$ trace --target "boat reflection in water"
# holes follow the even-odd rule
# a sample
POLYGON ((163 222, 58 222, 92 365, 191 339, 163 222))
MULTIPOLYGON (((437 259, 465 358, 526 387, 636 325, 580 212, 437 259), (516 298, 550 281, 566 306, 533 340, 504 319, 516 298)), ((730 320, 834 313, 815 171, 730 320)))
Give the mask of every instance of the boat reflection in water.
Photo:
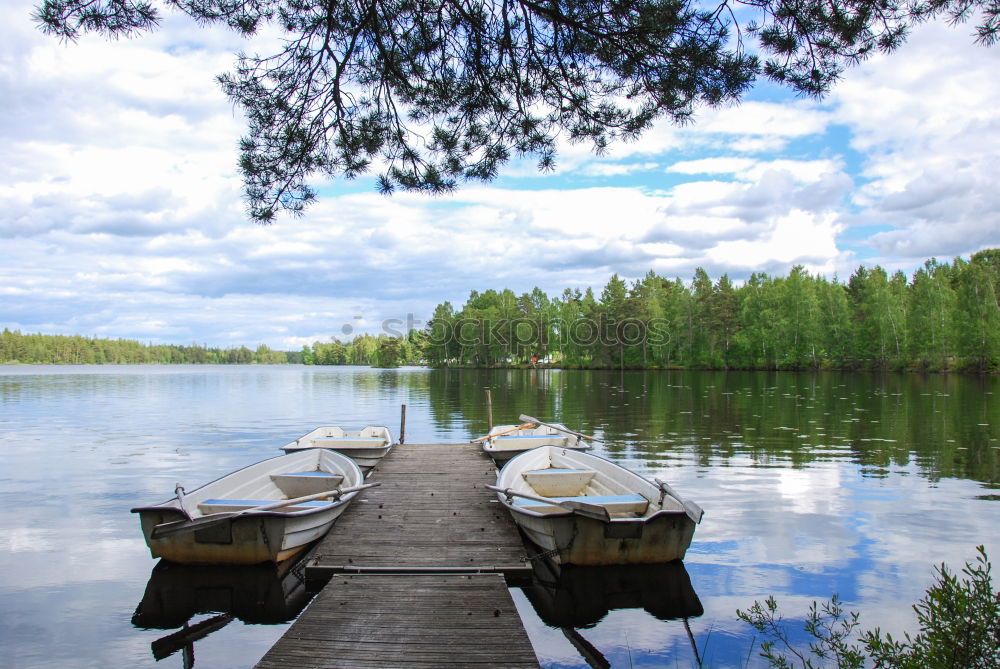
POLYGON ((264 563, 256 565, 187 565, 160 560, 153 569, 142 599, 131 618, 133 626, 145 629, 180 629, 151 643, 153 657, 159 661, 179 651, 183 652, 185 669, 194 665, 194 643, 237 619, 247 624, 280 624, 293 620, 315 594, 306 588, 299 560, 289 560, 279 565, 264 563), (192 618, 205 614, 215 614, 193 623, 192 618))
POLYGON ((555 564, 548 560, 535 560, 532 584, 524 587, 524 592, 542 621, 548 626, 559 628, 592 668, 611 667, 610 663, 578 630, 594 627, 612 611, 620 609, 641 609, 662 621, 682 620, 695 657, 696 667, 702 664, 687 619, 703 616, 704 608, 692 586, 690 578, 681 561, 659 564, 640 564, 593 567, 555 564))

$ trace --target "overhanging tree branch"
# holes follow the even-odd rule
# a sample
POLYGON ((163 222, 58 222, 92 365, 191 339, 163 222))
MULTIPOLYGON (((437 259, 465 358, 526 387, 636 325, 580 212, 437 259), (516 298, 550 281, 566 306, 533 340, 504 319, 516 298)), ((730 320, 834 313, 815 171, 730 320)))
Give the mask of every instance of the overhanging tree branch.
MULTIPOLYGON (((599 153, 613 142, 637 137, 659 118, 685 123, 698 105, 718 105, 739 100, 759 75, 785 84, 801 94, 823 95, 845 68, 876 52, 897 49, 914 23, 943 13, 960 22, 978 16, 977 41, 989 45, 997 40, 1000 0, 726 0, 711 8, 686 0, 161 0, 202 23, 222 23, 248 37, 266 22, 277 26, 288 36, 280 53, 267 56, 239 55, 234 72, 218 77, 225 94, 246 113, 249 129, 241 144, 240 163, 250 218, 269 223, 282 210, 300 214, 316 195, 308 183, 319 177, 354 178, 377 168, 379 189, 386 193, 398 188, 436 193, 454 189, 462 181, 489 181, 512 156, 536 156, 541 170, 553 167, 558 137, 589 144, 599 153), (742 27, 735 18, 749 11, 758 17, 742 27), (757 37, 757 53, 750 53, 743 34, 757 37)), ((160 18, 153 0, 41 0, 34 17, 43 31, 71 41, 86 31, 110 37, 129 36, 155 28, 160 18)))

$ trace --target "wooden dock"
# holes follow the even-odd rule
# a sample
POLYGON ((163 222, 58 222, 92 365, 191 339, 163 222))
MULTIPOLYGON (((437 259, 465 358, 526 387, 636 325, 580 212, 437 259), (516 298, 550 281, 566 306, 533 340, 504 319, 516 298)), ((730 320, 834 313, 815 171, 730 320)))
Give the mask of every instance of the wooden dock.
POLYGON ((397 575, 342 575, 331 580, 285 634, 257 665, 256 669, 372 668, 495 667, 539 667, 538 662, 502 576, 497 574, 397 575))
POLYGON ((312 583, 328 581, 323 589, 256 667, 262 669, 325 667, 434 667, 451 666, 538 667, 538 663, 507 588, 508 580, 525 581, 532 570, 523 544, 511 517, 485 485, 496 483, 496 467, 476 444, 399 445, 375 468, 368 480, 382 483, 360 494, 307 559, 304 577, 312 583))

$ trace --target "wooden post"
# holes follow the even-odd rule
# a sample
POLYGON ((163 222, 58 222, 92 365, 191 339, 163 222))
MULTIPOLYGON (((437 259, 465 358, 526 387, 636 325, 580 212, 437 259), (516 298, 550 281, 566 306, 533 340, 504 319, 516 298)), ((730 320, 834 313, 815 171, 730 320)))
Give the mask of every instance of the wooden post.
POLYGON ((491 390, 488 388, 485 389, 486 401, 487 423, 488 424, 487 431, 491 430, 493 427, 492 400, 491 390))
POLYGON ((406 404, 401 404, 401 417, 400 434, 399 443, 404 445, 405 441, 405 434, 406 412, 406 404))

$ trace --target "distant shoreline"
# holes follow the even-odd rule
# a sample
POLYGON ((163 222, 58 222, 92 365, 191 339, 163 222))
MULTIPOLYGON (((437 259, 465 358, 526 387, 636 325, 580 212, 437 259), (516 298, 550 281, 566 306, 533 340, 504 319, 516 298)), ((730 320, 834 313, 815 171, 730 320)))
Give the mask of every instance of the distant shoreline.
POLYGON ((412 362, 389 367, 370 364, 341 363, 335 364, 308 364, 301 362, 140 362, 73 363, 59 362, 22 362, 16 361, 0 361, 0 367, 18 367, 39 366, 48 367, 67 366, 71 367, 178 366, 217 366, 222 367, 241 366, 265 366, 270 365, 316 367, 367 367, 373 369, 398 369, 406 367, 414 367, 437 370, 508 371, 512 370, 543 371, 658 372, 731 372, 811 374, 821 373, 931 375, 952 374, 967 376, 1000 376, 1000 371, 983 371, 948 369, 919 369, 843 368, 694 368, 672 367, 591 367, 546 365, 474 366, 466 365, 433 366, 417 362, 412 362))

